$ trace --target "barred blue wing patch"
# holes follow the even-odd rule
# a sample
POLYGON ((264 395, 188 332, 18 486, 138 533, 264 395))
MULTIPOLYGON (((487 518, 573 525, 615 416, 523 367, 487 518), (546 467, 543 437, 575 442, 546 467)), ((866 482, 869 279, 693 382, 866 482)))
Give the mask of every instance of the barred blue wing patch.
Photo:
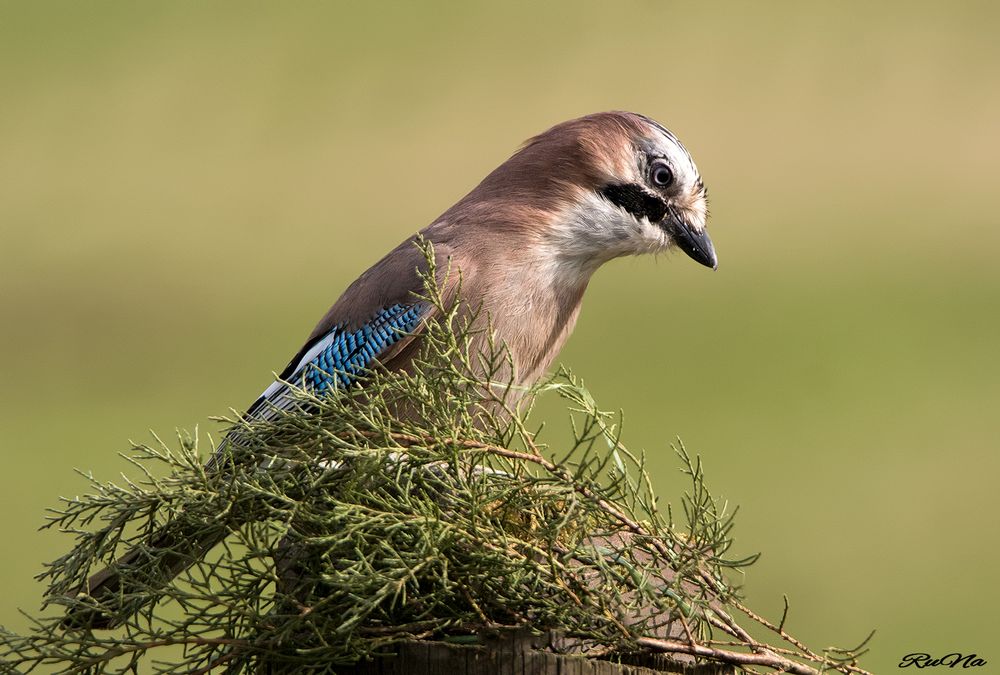
POLYGON ((289 365, 277 381, 270 386, 247 411, 247 415, 252 415, 268 402, 280 408, 287 398, 288 382, 316 394, 322 394, 334 388, 346 387, 354 381, 359 373, 369 366, 383 353, 417 327, 424 312, 423 304, 411 305, 396 304, 378 311, 367 323, 352 331, 336 326, 328 333, 305 346, 300 354, 289 365))
POLYGON ((382 310, 368 323, 354 332, 338 332, 313 359, 300 368, 306 388, 320 394, 332 387, 349 385, 357 373, 370 365, 380 353, 397 342, 416 327, 421 313, 419 307, 407 307, 398 304, 382 310))

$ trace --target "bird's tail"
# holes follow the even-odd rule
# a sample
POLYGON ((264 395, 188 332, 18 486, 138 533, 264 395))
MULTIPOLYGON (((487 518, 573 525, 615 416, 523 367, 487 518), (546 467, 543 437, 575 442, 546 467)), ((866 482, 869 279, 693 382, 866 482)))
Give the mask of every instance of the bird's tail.
POLYGON ((159 598, 158 592, 174 578, 204 557, 209 550, 224 539, 228 530, 222 526, 207 530, 200 526, 194 534, 191 524, 176 521, 167 525, 147 543, 128 551, 112 565, 92 575, 75 595, 80 602, 71 609, 63 621, 64 628, 112 629, 121 625, 145 606, 159 598))

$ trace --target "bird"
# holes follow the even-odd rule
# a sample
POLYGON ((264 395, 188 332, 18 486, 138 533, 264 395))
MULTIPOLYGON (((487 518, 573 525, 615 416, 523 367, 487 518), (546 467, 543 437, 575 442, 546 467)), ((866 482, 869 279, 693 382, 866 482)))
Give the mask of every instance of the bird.
MULTIPOLYGON (((563 122, 533 137, 461 199, 423 229, 402 242, 351 283, 318 323, 298 352, 244 414, 250 419, 287 406, 297 385, 319 396, 351 385, 369 368, 406 369, 416 355, 422 328, 442 310, 425 299, 423 274, 430 263, 415 243, 418 237, 432 246, 436 270, 450 270, 439 279, 443 298, 454 298, 461 279, 461 301, 489 318, 491 335, 475 334, 470 349, 485 348, 480 342, 491 338, 507 347, 512 368, 511 382, 519 388, 530 386, 548 370, 576 324, 585 291, 595 271, 611 259, 678 249, 703 266, 718 269, 715 247, 707 231, 707 190, 691 155, 672 132, 652 118, 629 111, 599 112, 563 122)), ((79 591, 101 607, 128 592, 120 571, 136 561, 134 550, 91 577, 79 591)), ((88 607, 71 609, 69 625, 111 629, 122 621, 122 612, 88 607)), ((164 555, 158 564, 166 582, 219 540, 196 542, 190 555, 164 555)), ((153 535, 150 546, 163 549, 177 540, 169 534, 153 535)))

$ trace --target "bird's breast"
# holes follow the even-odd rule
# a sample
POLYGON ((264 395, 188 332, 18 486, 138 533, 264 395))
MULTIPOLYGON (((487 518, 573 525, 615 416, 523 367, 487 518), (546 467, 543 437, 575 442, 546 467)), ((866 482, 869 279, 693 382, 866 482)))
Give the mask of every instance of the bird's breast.
MULTIPOLYGON (((538 270, 530 270, 519 266, 506 272, 503 281, 484 294, 480 321, 487 321, 495 343, 505 345, 511 355, 515 370, 513 380, 518 386, 530 386, 550 367, 575 326, 586 284, 569 287, 551 283, 539 278, 538 270)), ((482 335, 480 348, 487 348, 486 336, 482 335)))

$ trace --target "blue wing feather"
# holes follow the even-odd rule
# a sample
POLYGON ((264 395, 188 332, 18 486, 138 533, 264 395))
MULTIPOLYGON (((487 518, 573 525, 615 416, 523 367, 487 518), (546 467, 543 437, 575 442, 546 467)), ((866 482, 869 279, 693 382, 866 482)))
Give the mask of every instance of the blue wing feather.
POLYGON ((247 411, 246 415, 253 415, 267 403, 280 407, 282 400, 287 398, 288 388, 285 381, 317 394, 324 394, 332 389, 349 386, 361 371, 370 366, 376 358, 417 328, 426 308, 421 304, 409 305, 395 304, 380 310, 365 324, 353 331, 339 325, 305 346, 280 376, 280 380, 267 389, 247 411))

